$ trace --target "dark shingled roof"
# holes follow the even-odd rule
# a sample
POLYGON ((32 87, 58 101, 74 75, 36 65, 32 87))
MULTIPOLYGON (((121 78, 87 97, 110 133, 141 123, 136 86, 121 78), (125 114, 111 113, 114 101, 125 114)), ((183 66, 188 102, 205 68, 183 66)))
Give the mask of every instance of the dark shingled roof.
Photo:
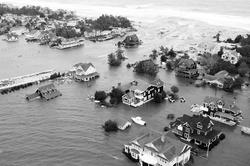
POLYGON ((35 93, 39 93, 41 97, 47 100, 60 96, 61 96, 61 93, 55 88, 54 84, 49 84, 38 88, 37 92, 35 93))
POLYGON ((154 80, 152 83, 151 81, 151 85, 158 87, 160 87, 164 86, 164 82, 162 80, 158 79, 154 80))
POLYGON ((193 115, 192 117, 188 115, 185 114, 181 117, 177 119, 183 123, 188 123, 188 124, 192 129, 196 129, 200 130, 204 132, 208 131, 213 125, 213 123, 209 117, 205 117, 201 115, 193 115), (197 125, 199 122, 202 126, 202 129, 198 128, 197 129, 197 125), (211 126, 209 126, 209 123, 211 123, 211 126))

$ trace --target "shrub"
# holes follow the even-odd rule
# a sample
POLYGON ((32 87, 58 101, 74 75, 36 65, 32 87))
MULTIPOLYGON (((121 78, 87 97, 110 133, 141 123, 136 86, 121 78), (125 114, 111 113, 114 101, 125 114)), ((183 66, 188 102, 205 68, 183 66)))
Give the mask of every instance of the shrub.
POLYGON ((178 93, 179 92, 179 88, 177 86, 173 85, 171 88, 171 91, 174 93, 178 93))
POLYGON ((162 55, 161 58, 161 62, 166 62, 167 60, 167 56, 166 55, 162 55))
POLYGON ((111 99, 110 102, 112 104, 118 104, 122 102, 122 96, 124 95, 123 91, 118 88, 113 88, 110 94, 111 99))
POLYGON ((121 63, 121 59, 117 57, 114 53, 112 53, 108 55, 108 62, 110 66, 119 66, 121 63))
POLYGON ((103 126, 103 127, 106 132, 110 132, 117 131, 118 130, 118 126, 116 121, 109 120, 105 122, 103 126))
POLYGON ((95 94, 95 100, 102 101, 103 101, 107 98, 107 94, 103 91, 96 91, 95 94))
POLYGON ((164 91, 160 93, 157 92, 154 96, 154 102, 157 103, 163 103, 161 102, 165 101, 166 96, 166 92, 164 91))
POLYGON ((143 74, 148 74, 154 76, 158 73, 159 70, 156 64, 153 64, 155 63, 151 60, 143 60, 145 61, 141 61, 137 63, 134 69, 135 72, 143 74))

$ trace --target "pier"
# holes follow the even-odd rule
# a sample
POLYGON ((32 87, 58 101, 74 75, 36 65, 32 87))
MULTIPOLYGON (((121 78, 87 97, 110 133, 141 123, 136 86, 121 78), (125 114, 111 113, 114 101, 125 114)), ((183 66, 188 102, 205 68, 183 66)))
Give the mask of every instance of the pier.
POLYGON ((15 77, 7 79, 0 80, 0 93, 2 94, 6 94, 13 91, 18 90, 22 88, 25 88, 34 84, 38 84, 39 83, 50 79, 52 75, 56 73, 54 70, 48 70, 44 71, 31 74, 15 77))

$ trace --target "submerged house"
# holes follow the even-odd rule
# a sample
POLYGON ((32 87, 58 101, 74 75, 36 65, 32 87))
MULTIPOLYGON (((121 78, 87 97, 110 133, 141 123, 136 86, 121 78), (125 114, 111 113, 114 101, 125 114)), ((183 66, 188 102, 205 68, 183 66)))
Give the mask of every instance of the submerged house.
POLYGON ((224 86, 224 84, 227 78, 230 78, 229 73, 227 71, 223 70, 219 72, 214 75, 205 74, 203 78, 204 82, 210 85, 213 85, 217 87, 222 89, 224 86))
POLYGON ((176 136, 177 136, 188 142, 190 142, 195 144, 199 147, 203 149, 211 148, 216 144, 218 143, 220 134, 221 134, 221 131, 219 130, 214 129, 214 124, 211 119, 207 116, 205 117, 201 115, 193 115, 192 117, 188 115, 185 114, 181 117, 177 118, 175 122, 171 124, 170 128, 173 128, 172 132, 176 134, 176 136))
POLYGON ((197 78, 199 75, 196 63, 194 60, 190 59, 188 59, 182 58, 177 65, 177 66, 175 70, 176 76, 178 76, 188 78, 197 78))
POLYGON ((171 132, 166 132, 168 133, 161 134, 151 131, 137 138, 126 145, 124 145, 124 154, 134 161, 139 161, 140 166, 169 166, 182 165, 188 162, 190 158, 191 150, 191 146, 188 145, 178 140, 171 132))
POLYGON ((42 99, 49 100, 57 97, 62 95, 60 91, 58 91, 54 85, 55 84, 50 84, 46 85, 39 87, 35 93, 28 95, 26 97, 27 100, 32 100, 36 98, 40 98, 42 99))
POLYGON ((232 126, 238 124, 242 119, 242 112, 238 106, 237 106, 235 101, 233 100, 222 98, 218 98, 216 97, 206 96, 203 102, 203 106, 207 108, 207 111, 202 113, 208 116, 212 119, 232 126))
POLYGON ((100 76, 99 75, 99 74, 96 70, 96 69, 92 63, 77 63, 79 64, 75 64, 71 70, 71 72, 73 76, 74 79, 81 81, 90 81, 95 79, 100 76))
POLYGON ((239 53, 235 50, 224 50, 222 55, 221 58, 225 61, 231 62, 230 63, 235 65, 239 61, 241 57, 240 53, 239 53))
POLYGON ((136 34, 132 34, 134 35, 130 35, 125 38, 122 43, 123 43, 125 47, 130 48, 128 47, 133 47, 137 46, 141 44, 141 42, 136 34))
POLYGON ((142 105, 152 100, 153 99, 155 94, 163 92, 163 90, 164 82, 159 79, 155 80, 149 84, 145 82, 139 81, 133 81, 127 84, 122 86, 117 86, 125 93, 122 97, 122 102, 127 105, 134 106, 132 107, 137 107, 142 105))

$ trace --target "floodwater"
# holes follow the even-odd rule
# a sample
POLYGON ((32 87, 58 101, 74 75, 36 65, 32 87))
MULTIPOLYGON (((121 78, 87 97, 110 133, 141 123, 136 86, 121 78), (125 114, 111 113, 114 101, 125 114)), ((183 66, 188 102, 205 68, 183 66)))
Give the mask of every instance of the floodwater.
MULTIPOLYGON (((61 71, 70 69, 75 63, 82 62, 93 62, 101 76, 89 86, 87 83, 67 82, 60 84, 55 83, 56 87, 62 92, 62 96, 48 102, 44 102, 39 100, 28 102, 24 99, 25 94, 33 93, 39 86, 33 86, 5 95, 0 95, 0 166, 72 166, 135 166, 136 164, 127 159, 122 153, 123 144, 140 135, 146 128, 160 131, 171 122, 166 119, 167 114, 174 113, 177 117, 186 114, 191 114, 190 109, 191 104, 197 103, 201 103, 204 97, 208 95, 221 97, 222 96, 230 98, 235 97, 238 104, 242 110, 245 118, 241 125, 250 126, 250 98, 249 100, 250 90, 238 91, 232 94, 221 91, 216 91, 210 88, 196 88, 187 80, 175 77, 174 73, 161 70, 157 76, 165 82, 165 88, 167 89, 172 85, 177 85, 180 89, 179 95, 186 97, 186 102, 182 103, 178 102, 171 104, 167 102, 160 104, 148 103, 139 108, 133 108, 123 105, 112 108, 102 108, 88 100, 87 97, 94 94, 96 90, 106 90, 120 82, 125 82, 137 79, 141 79, 149 82, 155 78, 135 74, 132 70, 126 68, 126 63, 132 63, 148 55, 153 48, 157 48, 161 45, 166 43, 166 41, 149 33, 139 31, 138 33, 143 42, 138 48, 126 50, 126 54, 129 58, 120 67, 114 68, 110 67, 107 63, 107 55, 116 49, 115 43, 120 39, 99 43, 93 43, 86 41, 85 46, 66 50, 61 50, 51 49, 46 46, 41 46, 36 43, 26 43, 23 37, 17 43, 9 43, 5 42, 0 39, 0 79, 27 74, 49 69, 54 69, 61 71), (107 119, 128 120, 133 116, 140 116, 148 123, 147 127, 143 127, 133 124, 131 128, 124 132, 110 133, 105 133, 101 126, 107 119)), ((239 127, 232 128, 224 125, 218 125, 217 127, 223 130, 227 138, 211 151, 208 159, 195 158, 194 166, 250 166, 250 137, 241 134, 239 127)))

